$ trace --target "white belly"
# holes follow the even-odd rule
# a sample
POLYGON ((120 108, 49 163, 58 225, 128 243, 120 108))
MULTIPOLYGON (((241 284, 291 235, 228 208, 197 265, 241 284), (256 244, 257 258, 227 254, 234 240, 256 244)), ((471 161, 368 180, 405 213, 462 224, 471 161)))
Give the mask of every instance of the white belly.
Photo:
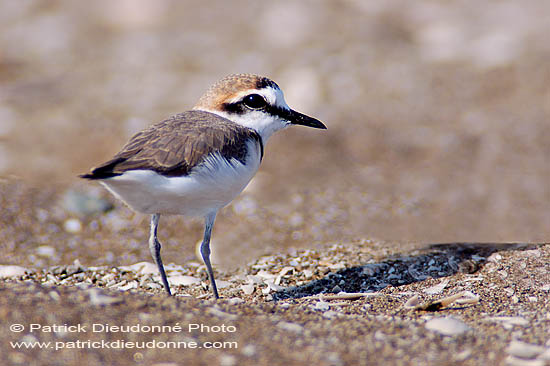
POLYGON ((204 216, 209 213, 218 210, 233 200, 247 185, 259 168, 260 160, 260 155, 256 144, 249 146, 250 153, 246 160, 246 166, 234 158, 229 162, 218 154, 212 155, 189 175, 181 177, 165 177, 153 171, 145 170, 134 170, 128 171, 119 176, 102 180, 101 183, 118 198, 123 201, 136 211, 149 214, 178 214, 190 216, 204 216))

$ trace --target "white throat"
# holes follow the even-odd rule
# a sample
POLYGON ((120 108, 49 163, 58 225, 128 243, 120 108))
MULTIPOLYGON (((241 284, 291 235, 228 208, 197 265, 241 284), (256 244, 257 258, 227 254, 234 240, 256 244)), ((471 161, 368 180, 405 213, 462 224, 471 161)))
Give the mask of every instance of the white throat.
POLYGON ((290 123, 281 120, 280 118, 269 115, 261 111, 251 111, 242 115, 236 115, 221 111, 208 111, 230 120, 240 125, 253 129, 261 136, 264 143, 276 132, 287 127, 290 123))

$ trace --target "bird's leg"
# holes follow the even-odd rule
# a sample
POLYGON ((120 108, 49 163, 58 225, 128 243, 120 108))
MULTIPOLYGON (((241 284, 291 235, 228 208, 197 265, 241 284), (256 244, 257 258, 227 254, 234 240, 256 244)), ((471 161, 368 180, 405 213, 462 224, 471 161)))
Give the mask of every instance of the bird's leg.
POLYGON ((150 251, 153 258, 158 267, 162 280, 164 286, 168 294, 171 295, 171 293, 167 278, 162 261, 160 253, 161 248, 161 244, 157 238, 157 229, 160 217, 160 214, 153 214, 151 218, 149 245, 150 251))
POLYGON ((204 236, 203 240, 201 244, 200 251, 204 262, 207 268, 209 278, 215 298, 218 299, 219 297, 212 267, 210 260, 210 242, 211 234, 217 212, 209 213, 205 218, 205 227, 204 236))

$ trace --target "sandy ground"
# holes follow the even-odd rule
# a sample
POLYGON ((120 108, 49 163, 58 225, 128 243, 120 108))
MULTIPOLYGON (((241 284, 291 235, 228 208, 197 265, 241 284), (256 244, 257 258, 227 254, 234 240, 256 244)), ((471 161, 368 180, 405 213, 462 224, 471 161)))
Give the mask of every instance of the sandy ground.
POLYGON ((550 362, 548 243, 550 236, 550 164, 550 79, 549 6, 546 1, 430 2, 293 1, 212 3, 139 0, 110 2, 32 1, 0 3, 0 247, 2 251, 0 296, 1 350, 11 364, 174 364, 264 365, 317 363, 323 365, 372 364, 543 365, 550 362), (159 231, 164 256, 179 296, 167 298, 161 293, 151 261, 147 246, 148 217, 130 211, 97 185, 77 180, 76 175, 111 157, 135 131, 173 114, 190 108, 211 83, 234 71, 268 75, 282 87, 289 106, 322 120, 329 128, 323 131, 295 127, 271 138, 259 173, 245 191, 219 214, 213 233, 213 254, 223 300, 211 300, 204 268, 194 252, 202 230, 201 220, 163 216, 159 231), (239 347, 218 349, 94 348, 87 344, 78 349, 16 349, 9 342, 67 342, 102 340, 203 342, 235 341, 239 347), (67 332, 30 332, 30 324, 91 326, 96 323, 116 325, 233 325, 235 332, 67 332), (422 305, 461 293, 462 299, 434 312, 419 309, 422 305), (373 294, 352 299, 323 299, 339 293, 373 294), (12 323, 25 326, 22 332, 11 331, 12 323))

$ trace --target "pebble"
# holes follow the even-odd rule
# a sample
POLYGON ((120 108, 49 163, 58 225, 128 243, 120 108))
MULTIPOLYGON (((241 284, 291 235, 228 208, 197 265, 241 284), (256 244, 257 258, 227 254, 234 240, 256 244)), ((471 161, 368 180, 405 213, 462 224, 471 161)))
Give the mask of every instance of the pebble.
POLYGON ((318 301, 313 307, 314 310, 323 311, 323 312, 328 310, 330 309, 330 305, 328 302, 324 301, 318 301))
POLYGON ((303 326, 300 325, 296 323, 282 321, 277 324, 278 329, 279 328, 296 333, 302 333, 303 331, 303 326))
POLYGON ((245 302, 246 301, 241 298, 237 297, 234 297, 227 300, 227 301, 230 305, 234 305, 241 304, 245 302))
POLYGON ((235 356, 227 354, 222 354, 219 359, 219 365, 222 366, 233 366, 237 364, 237 360, 235 356))
POLYGON ((488 317, 484 319, 485 321, 494 322, 499 322, 506 329, 511 329, 515 326, 517 325, 521 326, 525 326, 529 325, 529 321, 526 319, 522 317, 515 317, 499 316, 497 317, 488 317))
POLYGON ((241 288, 245 295, 251 295, 255 290, 255 288, 254 284, 244 284, 246 285, 241 285, 241 288))
POLYGON ((0 278, 15 277, 23 276, 28 270, 29 269, 20 266, 12 265, 0 265, 0 278))
POLYGON ((414 295, 407 300, 404 305, 405 308, 415 308, 420 305, 420 299, 418 295, 414 295))
MULTIPOLYGON (((169 275, 168 280, 171 286, 177 286, 181 285, 184 286, 188 286, 200 283, 202 281, 199 279, 191 276, 183 275, 176 275, 174 276, 170 276, 169 275)), ((219 283, 218 286, 219 288, 219 283)))
POLYGON ((262 270, 258 272, 257 275, 258 276, 263 279, 273 279, 273 280, 278 276, 276 275, 264 270, 262 270))
POLYGON ((337 317, 339 314, 338 312, 331 310, 323 312, 322 316, 325 318, 330 319, 337 317))
POLYGON ((127 291, 129 290, 138 288, 138 284, 135 280, 124 285, 120 285, 119 283, 118 290, 123 291, 127 291))
MULTIPOLYGON (((550 361, 550 348, 545 348, 545 351, 538 357, 546 361, 550 361)), ((547 342, 548 344, 548 341, 547 342)))
POLYGON ((155 263, 147 262, 139 262, 129 266, 120 267, 121 270, 126 271, 133 271, 137 273, 142 275, 147 274, 158 274, 158 268, 155 263))
POLYGON ((263 279, 261 277, 254 275, 247 275, 246 277, 249 283, 254 284, 261 284, 263 283, 263 279))
POLYGON ((277 276, 274 283, 277 285, 279 285, 281 281, 283 276, 287 275, 289 273, 294 271, 294 267, 290 267, 288 266, 281 269, 281 270, 277 276))
POLYGON ((509 345, 506 350, 507 353, 513 356, 525 359, 534 359, 543 352, 545 348, 541 346, 536 345, 514 340, 509 345))
POLYGON ((444 335, 452 336, 459 335, 468 331, 472 329, 468 325, 461 320, 454 317, 448 316, 450 317, 441 317, 432 319, 426 322, 425 327, 430 330, 437 332, 444 335))
POLYGON ((267 286, 266 288, 262 289, 262 291, 264 294, 268 294, 272 291, 280 291, 284 289, 284 287, 276 285, 273 281, 274 280, 265 280, 264 282, 267 286))
POLYGON ((501 255, 497 253, 493 253, 487 258, 487 262, 492 262, 496 263, 502 260, 502 255, 501 255))
POLYGON ((238 316, 237 315, 228 313, 223 311, 216 307, 212 307, 207 309, 207 313, 208 313, 219 318, 226 320, 234 320, 238 318, 238 316))
POLYGON ((536 258, 540 258, 542 254, 540 250, 538 249, 534 249, 532 250, 526 250, 518 252, 518 255, 527 258, 531 257, 536 258))
POLYGON ((256 353, 256 346, 253 345, 253 344, 249 344, 245 346, 244 346, 241 351, 244 356, 250 357, 254 356, 256 353))
POLYGON ((81 221, 75 218, 71 218, 67 220, 66 220, 63 225, 65 231, 69 233, 78 233, 82 231, 82 225, 81 221))
POLYGON ((89 215, 97 213, 107 212, 113 208, 113 205, 108 201, 102 198, 96 197, 85 193, 68 190, 62 199, 62 203, 66 210, 73 213, 84 216, 85 215, 89 215))
POLYGON ((226 288, 230 286, 231 284, 231 282, 229 281, 220 280, 216 280, 217 288, 220 289, 226 288))
POLYGON ((43 246, 39 246, 36 250, 36 253, 41 256, 46 257, 51 257, 55 256, 56 252, 56 250, 54 247, 45 245, 41 245, 43 246))
POLYGON ((543 360, 536 359, 532 360, 528 360, 514 357, 515 356, 508 356, 505 360, 505 365, 510 366, 545 366, 545 361, 543 360))
POLYGON ((118 303, 121 303, 123 300, 119 298, 114 297, 105 295, 98 289, 97 288, 93 288, 88 290, 87 291, 90 297, 90 301, 91 305, 96 306, 101 306, 110 305, 118 303))
POLYGON ((448 285, 449 281, 450 280, 443 280, 438 284, 436 285, 423 290, 423 292, 427 293, 428 294, 438 294, 442 292, 444 288, 448 285))
POLYGON ((52 300, 56 301, 57 302, 61 299, 60 295, 55 291, 50 291, 48 294, 52 300))
POLYGON ((460 352, 453 357, 454 360, 459 361, 463 361, 471 357, 472 355, 472 350, 468 349, 464 350, 465 351, 460 352))

